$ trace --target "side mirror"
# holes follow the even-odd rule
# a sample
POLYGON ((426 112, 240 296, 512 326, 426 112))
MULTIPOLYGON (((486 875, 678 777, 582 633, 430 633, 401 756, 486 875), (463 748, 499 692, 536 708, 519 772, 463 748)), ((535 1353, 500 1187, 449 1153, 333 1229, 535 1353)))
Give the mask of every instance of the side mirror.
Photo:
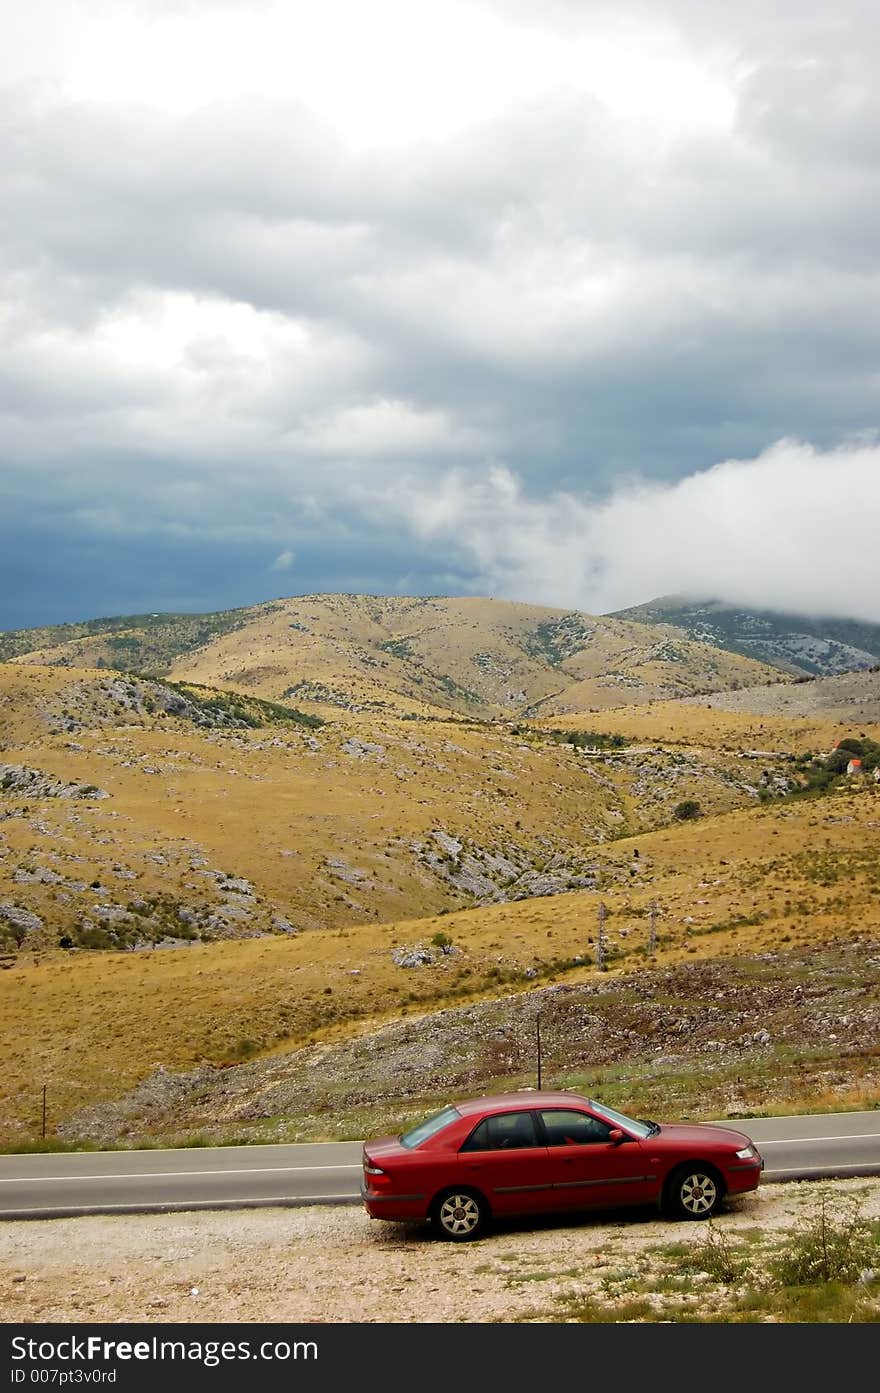
POLYGON ((621 1143, 625 1140, 625 1134, 621 1129, 616 1128, 609 1131, 608 1141, 615 1146, 621 1143))

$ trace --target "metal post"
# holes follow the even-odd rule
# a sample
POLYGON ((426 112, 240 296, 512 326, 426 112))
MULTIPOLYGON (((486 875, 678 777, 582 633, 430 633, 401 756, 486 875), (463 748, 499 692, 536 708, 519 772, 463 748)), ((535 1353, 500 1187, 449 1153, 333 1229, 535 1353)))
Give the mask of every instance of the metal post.
POLYGON ((47 1122, 47 1086, 45 1083, 42 1088, 42 1118, 41 1135, 44 1140, 46 1136, 47 1122))
POLYGON ((540 1091, 542 1087, 542 1054, 541 1031, 541 1018, 539 1013, 536 1017, 536 1037, 537 1059, 537 1089, 540 1091))
POLYGON ((599 906, 598 915, 598 927, 596 949, 596 961, 598 970, 603 971, 605 967, 605 922, 607 914, 607 910, 603 901, 599 906))

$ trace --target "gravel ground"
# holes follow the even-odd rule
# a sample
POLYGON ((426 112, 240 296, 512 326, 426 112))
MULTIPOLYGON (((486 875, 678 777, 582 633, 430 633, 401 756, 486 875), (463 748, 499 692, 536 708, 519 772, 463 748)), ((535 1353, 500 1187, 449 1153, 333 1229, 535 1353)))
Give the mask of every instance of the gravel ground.
MULTIPOLYGON (((707 1225, 670 1222, 634 1214, 582 1218, 570 1225, 546 1222, 505 1225, 477 1243, 455 1245, 428 1239, 423 1228, 370 1221, 360 1206, 113 1216, 7 1223, 0 1227, 0 1318, 5 1322, 337 1322, 500 1322, 556 1319, 556 1299, 564 1293, 587 1292, 608 1304, 608 1320, 614 1320, 614 1303, 601 1286, 603 1278, 652 1246, 705 1241, 707 1225)), ((767 1186, 730 1204, 718 1222, 731 1235, 758 1227, 766 1233, 789 1228, 814 1208, 822 1185, 802 1183, 767 1186)), ((833 1194, 857 1194, 865 1217, 880 1217, 880 1180, 834 1181, 833 1194)))

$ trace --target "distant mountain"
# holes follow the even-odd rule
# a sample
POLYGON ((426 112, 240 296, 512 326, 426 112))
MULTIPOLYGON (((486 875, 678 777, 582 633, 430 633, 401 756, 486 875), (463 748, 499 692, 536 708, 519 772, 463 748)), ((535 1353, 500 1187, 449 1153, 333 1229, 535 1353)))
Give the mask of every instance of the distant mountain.
POLYGON ((654 624, 484 598, 402 597, 328 594, 281 599, 240 610, 198 615, 150 614, 0 634, 0 661, 82 669, 106 668, 236 690, 265 700, 314 709, 437 715, 452 712, 481 719, 529 719, 688 696, 781 680, 776 668, 715 643, 695 642, 683 632, 658 632, 654 624))
POLYGON ((795 675, 829 676, 848 671, 868 669, 880 663, 880 625, 845 619, 812 618, 769 610, 749 610, 730 606, 714 601, 694 601, 675 596, 664 596, 645 604, 615 612, 611 617, 651 625, 663 625, 694 641, 753 658, 795 675))

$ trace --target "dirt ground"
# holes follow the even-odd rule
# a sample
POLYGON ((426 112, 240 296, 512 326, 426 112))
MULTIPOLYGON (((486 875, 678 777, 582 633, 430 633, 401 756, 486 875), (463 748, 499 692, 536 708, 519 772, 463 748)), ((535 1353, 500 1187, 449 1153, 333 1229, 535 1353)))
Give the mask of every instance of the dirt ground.
MULTIPOLYGON (((371 1221, 359 1206, 124 1216, 107 1216, 6 1223, 0 1227, 0 1318, 5 1322, 326 1322, 485 1323, 566 1320, 565 1296, 581 1295, 605 1302, 609 1322, 615 1319, 614 1273, 641 1263, 647 1253, 673 1245, 706 1243, 707 1225, 671 1222, 640 1213, 580 1217, 574 1222, 507 1223, 479 1242, 457 1245, 431 1239, 424 1228, 371 1221)), ((825 1184, 765 1185, 756 1193, 731 1202, 715 1225, 733 1240, 790 1231, 813 1210, 825 1184)), ((880 1218, 880 1179, 837 1181, 829 1188, 835 1197, 855 1197, 865 1218, 880 1218)))

